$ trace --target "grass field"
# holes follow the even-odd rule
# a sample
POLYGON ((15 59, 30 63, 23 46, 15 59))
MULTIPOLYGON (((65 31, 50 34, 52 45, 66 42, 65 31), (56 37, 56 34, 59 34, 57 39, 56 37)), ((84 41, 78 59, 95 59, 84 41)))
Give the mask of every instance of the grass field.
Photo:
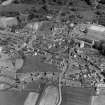
POLYGON ((57 68, 53 65, 41 62, 41 58, 38 56, 33 56, 35 57, 31 56, 27 56, 24 63, 23 68, 16 73, 23 73, 34 72, 38 71, 39 72, 58 72, 57 68))
POLYGON ((27 91, 24 92, 20 91, 22 92, 18 92, 14 91, 16 92, 10 91, 6 91, 8 92, 0 92, 0 105, 23 105, 26 98, 29 92, 27 91))
POLYGON ((0 5, 0 13, 3 12, 13 12, 20 11, 29 10, 34 7, 34 8, 38 9, 36 8, 40 8, 39 4, 38 6, 36 5, 37 6, 30 4, 9 4, 11 5, 3 6, 0 5))
POLYGON ((105 105, 105 95, 100 95, 98 96, 93 96, 92 99, 92 104, 90 105, 105 105))
POLYGON ((94 93, 94 89, 84 88, 80 88, 76 87, 78 88, 70 87, 64 87, 62 90, 63 95, 62 93, 63 99, 62 104, 60 105, 91 105, 91 97, 94 93))

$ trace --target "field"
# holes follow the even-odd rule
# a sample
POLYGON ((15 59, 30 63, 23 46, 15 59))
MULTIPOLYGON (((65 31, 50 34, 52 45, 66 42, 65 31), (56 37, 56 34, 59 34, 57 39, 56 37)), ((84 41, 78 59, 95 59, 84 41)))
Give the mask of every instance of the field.
POLYGON ((0 92, 0 104, 3 105, 23 105, 24 102, 29 92, 12 92, 9 91, 5 92, 0 92))
POLYGON ((17 73, 23 73, 34 72, 38 72, 36 71, 41 72, 59 72, 56 67, 56 66, 50 64, 44 63, 41 61, 41 57, 37 56, 27 56, 25 59, 25 61, 23 67, 22 66, 21 70, 17 71, 17 73))
POLYGON ((91 97, 94 93, 94 89, 84 88, 80 88, 76 87, 78 88, 70 87, 66 87, 65 89, 65 86, 62 90, 62 92, 63 100, 61 105, 91 105, 91 97))
POLYGON ((10 4, 3 6, 1 2, 5 1, 0 0, 0 17, 1 21, 0 28, 0 60, 3 60, 0 64, 0 90, 7 90, 7 86, 12 86, 6 91, 0 91, 0 105, 24 105, 24 102, 30 92, 36 92, 40 97, 37 101, 38 105, 45 105, 47 99, 47 105, 53 105, 56 103, 53 101, 57 100, 58 94, 55 90, 51 89, 46 92, 46 93, 50 94, 50 97, 46 96, 45 100, 40 98, 42 96, 44 88, 49 85, 57 86, 62 90, 58 92, 62 94, 62 101, 60 105, 97 105, 97 100, 101 101, 105 97, 94 97, 97 90, 95 90, 99 83, 105 84, 105 76, 102 74, 105 74, 105 42, 100 40, 105 40, 105 3, 98 2, 98 0, 37 0, 15 0, 10 4), (10 84, 9 78, 8 74, 15 75, 14 82, 13 84, 10 84), (96 49, 95 47, 95 43, 91 43, 95 40, 99 40, 100 42, 96 41, 96 49), (9 17, 12 17, 13 20, 9 21, 9 17), (22 62, 17 62, 20 58, 22 62), (11 63, 7 63, 7 59, 9 62, 11 63), (22 66, 19 69, 18 66, 22 66), (90 24, 90 29, 88 28, 90 24), (92 88, 85 88, 90 87, 92 88))

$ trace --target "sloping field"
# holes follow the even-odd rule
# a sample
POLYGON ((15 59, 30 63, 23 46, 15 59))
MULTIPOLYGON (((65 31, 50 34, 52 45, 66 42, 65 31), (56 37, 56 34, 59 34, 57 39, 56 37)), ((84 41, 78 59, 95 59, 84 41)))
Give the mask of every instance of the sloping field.
MULTIPOLYGON (((91 96, 92 96, 94 92, 93 89, 88 89, 84 88, 86 89, 80 88, 74 88, 70 87, 68 88, 66 87, 62 89, 63 95, 63 100, 61 104, 62 105, 91 105, 91 96)), ((26 100, 27 97, 29 93, 29 91, 19 91, 21 92, 17 91, 18 92, 14 91, 16 92, 12 91, 9 91, 5 92, 0 92, 0 105, 23 105, 25 100, 26 100)))
POLYGON ((98 96, 93 96, 92 99, 92 104, 90 105, 105 105, 105 95, 100 95, 98 96))
POLYGON ((61 105, 91 105, 91 97, 94 93, 94 89, 84 88, 80 88, 76 87, 78 88, 70 87, 64 87, 62 90, 63 95, 61 96, 63 96, 63 100, 61 105))
POLYGON ((41 7, 40 5, 36 5, 28 4, 9 4, 11 5, 3 6, 0 5, 0 13, 3 12, 12 12, 10 11, 14 12, 19 11, 29 10, 34 7, 35 8, 37 9, 41 7))
POLYGON ((27 97, 29 93, 30 92, 25 91, 25 92, 20 91, 22 92, 20 92, 7 91, 5 92, 0 92, 0 105, 24 105, 24 102, 27 97))
POLYGON ((36 105, 57 105, 57 104, 59 101, 59 92, 57 87, 53 86, 48 86, 44 91, 42 94, 42 96, 41 96, 38 104, 36 105))
POLYGON ((30 92, 26 99, 24 103, 24 105, 35 105, 39 96, 39 94, 34 92, 30 92))
POLYGON ((86 36, 83 36, 83 37, 88 39, 91 40, 105 40, 105 27, 100 25, 89 25, 88 27, 88 31, 86 36))
MULTIPOLYGON (((0 91, 0 105, 28 105, 24 102, 26 102, 26 99, 28 102, 27 98, 28 96, 33 99, 33 97, 37 97, 34 95, 32 98, 29 93, 31 92, 34 93, 38 94, 43 91, 43 89, 44 85, 42 84, 40 89, 39 87, 39 83, 33 82, 34 83, 30 83, 28 87, 26 87, 28 88, 20 91, 11 90, 7 91, 0 91)), ((33 100, 34 104, 36 101, 37 100, 33 100)), ((27 104, 29 105, 31 104, 27 104)), ((31 105, 33 105, 32 103, 31 105)))
POLYGON ((87 36, 84 37, 91 40, 105 40, 105 33, 95 32, 90 31, 91 32, 88 32, 87 36))
POLYGON ((53 65, 49 64, 48 64, 41 62, 41 58, 38 56, 27 56, 26 58, 22 69, 18 71, 18 73, 22 73, 33 72, 37 72, 35 71, 42 72, 58 72, 57 68, 53 65))

